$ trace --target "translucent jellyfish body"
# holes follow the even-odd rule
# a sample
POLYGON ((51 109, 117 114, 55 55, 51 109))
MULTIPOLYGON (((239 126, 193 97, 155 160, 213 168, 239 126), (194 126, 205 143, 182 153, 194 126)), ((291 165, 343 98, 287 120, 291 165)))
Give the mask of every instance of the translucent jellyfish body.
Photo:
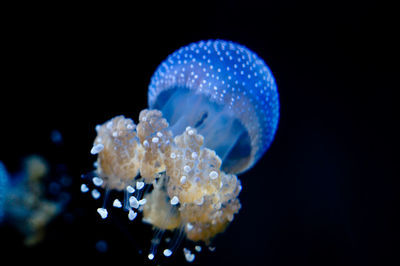
POLYGON ((232 42, 216 40, 217 41, 198 42, 182 48, 170 55, 158 68, 153 76, 149 87, 148 100, 150 108, 160 110, 169 123, 174 134, 180 134, 186 126, 194 127, 205 139, 205 146, 214 150, 223 161, 223 169, 228 172, 239 173, 251 167, 262 155, 272 142, 277 126, 279 114, 279 104, 276 83, 267 65, 254 53, 245 47, 232 42))
MULTIPOLYGON (((270 145, 276 130, 279 113, 278 96, 274 79, 269 69, 259 57, 243 46, 230 42, 216 40, 191 44, 178 50, 170 56, 159 66, 151 80, 148 93, 149 108, 140 113, 137 126, 131 119, 118 116, 96 127, 97 134, 91 153, 97 155, 96 182, 107 189, 125 190, 124 208, 128 211, 128 217, 131 221, 136 218, 138 210, 143 212, 143 221, 153 225, 158 230, 176 230, 190 240, 203 242, 209 244, 213 237, 224 230, 238 212, 241 206, 238 197, 241 190, 241 183, 235 174, 242 172, 251 167, 262 155, 270 145)), ((153 259, 158 241, 154 241, 148 259, 153 259)), ((108 212, 104 207, 97 209, 102 218, 107 218, 108 212)), ((113 207, 122 208, 120 199, 114 199, 113 207)), ((164 256, 171 256, 172 248, 164 250, 164 256)), ((192 260, 194 255, 187 250, 185 254, 192 260)), ((83 185, 82 192, 88 192, 87 186, 83 185)))

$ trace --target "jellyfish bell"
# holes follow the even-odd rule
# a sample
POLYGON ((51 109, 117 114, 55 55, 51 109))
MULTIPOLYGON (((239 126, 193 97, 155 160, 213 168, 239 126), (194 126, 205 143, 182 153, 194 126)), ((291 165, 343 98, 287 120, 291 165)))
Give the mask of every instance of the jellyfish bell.
MULTIPOLYGON (((96 187, 124 191, 125 195, 124 208, 128 213, 129 220, 135 220, 138 212, 142 213, 143 221, 152 225, 157 230, 148 257, 151 261, 156 254, 156 250, 164 231, 177 231, 178 239, 184 236, 191 241, 201 241, 208 245, 217 234, 223 232, 239 211, 241 206, 238 196, 242 188, 241 183, 236 174, 251 168, 268 148, 272 141, 277 127, 279 112, 278 95, 274 78, 262 59, 243 46, 227 41, 216 40, 195 43, 180 49, 167 58, 157 69, 151 80, 148 92, 149 109, 141 110, 137 124, 132 120, 123 116, 118 116, 96 127, 97 135, 90 153, 97 155, 96 178, 91 179, 95 186, 91 196, 98 199, 99 192, 96 187), (153 188, 148 192, 147 187, 153 188)), ((162 253, 167 257, 171 256, 177 246, 174 240, 171 245, 162 253)), ((103 220, 108 217, 108 212, 105 205, 97 210, 103 220)), ((122 202, 118 199, 114 199, 113 207, 122 208, 122 202)), ((90 189, 84 183, 80 189, 84 194, 90 189)), ((186 254, 190 262, 194 258, 189 251, 186 254)))
POLYGON ((150 108, 160 110, 170 125, 173 134, 180 134, 188 126, 196 128, 199 134, 204 137, 205 146, 215 151, 223 162, 223 170, 230 173, 240 173, 252 167, 255 163, 269 147, 273 139, 277 127, 279 115, 279 104, 277 88, 273 75, 263 60, 253 52, 241 45, 232 42, 219 40, 198 42, 181 48, 172 54, 160 65, 151 79, 148 92, 148 102, 150 108))

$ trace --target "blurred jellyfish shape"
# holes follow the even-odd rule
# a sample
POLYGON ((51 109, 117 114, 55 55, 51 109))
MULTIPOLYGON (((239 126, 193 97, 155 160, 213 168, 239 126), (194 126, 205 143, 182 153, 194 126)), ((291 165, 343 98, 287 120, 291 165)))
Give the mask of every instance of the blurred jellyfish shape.
POLYGON ((0 160, 0 223, 3 221, 5 212, 5 202, 8 183, 8 174, 6 169, 3 163, 0 160))
POLYGON ((33 155, 25 159, 22 171, 14 175, 8 175, 3 164, 0 163, 0 210, 3 214, 3 219, 8 222, 22 233, 25 237, 24 244, 28 246, 34 245, 40 242, 44 237, 45 229, 48 224, 56 215, 60 213, 66 202, 66 197, 53 200, 46 198, 46 190, 44 178, 48 173, 49 169, 47 162, 41 157, 33 155))
MULTIPOLYGON (((149 109, 141 110, 137 126, 131 119, 118 116, 96 127, 97 135, 93 143, 92 154, 97 156, 96 175, 103 180, 102 186, 107 189, 125 191, 124 208, 132 212, 132 208, 142 213, 144 222, 151 224, 157 229, 149 254, 149 259, 153 259, 160 239, 165 230, 176 230, 179 240, 184 236, 191 241, 201 241, 209 245, 216 234, 223 232, 241 207, 238 196, 242 188, 241 183, 236 175, 252 167, 268 148, 273 140, 277 126, 279 114, 279 105, 277 88, 271 72, 262 59, 244 46, 229 41, 211 40, 191 44, 180 49, 168 57, 157 69, 150 82, 148 93, 149 109)), ((165 256, 171 256, 177 245, 171 241, 165 256)))

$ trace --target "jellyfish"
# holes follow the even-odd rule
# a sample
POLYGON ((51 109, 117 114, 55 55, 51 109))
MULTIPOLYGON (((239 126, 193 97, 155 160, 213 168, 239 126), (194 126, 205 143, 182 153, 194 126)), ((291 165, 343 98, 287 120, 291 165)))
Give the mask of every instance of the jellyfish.
MULTIPOLYGON (((49 172, 49 168, 48 163, 41 157, 36 155, 32 155, 24 159, 24 167, 19 173, 13 174, 8 173, 3 163, 0 161, 0 221, 7 222, 18 230, 24 237, 24 244, 27 246, 32 246, 37 244, 42 241, 45 234, 45 230, 50 221, 58 215, 66 204, 67 199, 63 197, 52 199, 47 198, 45 178, 49 172)), ((65 194, 60 195, 65 196, 65 194)))
POLYGON ((7 190, 8 182, 8 174, 4 165, 0 160, 0 225, 4 218, 5 208, 4 210, 5 202, 5 195, 7 190))
MULTIPOLYGON (((181 48, 169 56, 157 69, 151 79, 148 91, 148 108, 140 112, 138 123, 121 115, 114 118, 96 127, 97 135, 90 153, 97 155, 96 182, 106 189, 124 191, 125 195, 123 203, 118 199, 114 199, 113 206, 119 208, 124 207, 130 220, 136 219, 138 212, 142 213, 143 221, 152 225, 156 231, 148 256, 150 260, 154 259, 161 234, 167 230, 176 230, 179 238, 184 238, 209 245, 214 237, 225 230, 241 207, 238 196, 242 188, 240 180, 237 175, 251 168, 261 157, 272 143, 277 127, 279 115, 279 104, 277 88, 273 75, 263 60, 246 47, 230 41, 218 40, 196 42, 181 48)), ((108 209, 104 206, 97 210, 102 218, 107 218, 108 209)), ((174 243, 162 253, 167 257, 174 253, 174 243)), ((188 261, 192 261, 195 255, 185 248, 184 253, 188 261)), ((82 187, 87 192, 87 186, 82 187)))

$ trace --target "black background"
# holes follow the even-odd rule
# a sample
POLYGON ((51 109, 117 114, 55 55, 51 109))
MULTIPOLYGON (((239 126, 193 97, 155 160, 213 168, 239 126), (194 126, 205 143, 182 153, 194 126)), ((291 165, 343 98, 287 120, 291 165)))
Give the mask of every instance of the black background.
MULTIPOLYGON (((258 164, 240 177, 243 187, 240 197, 243 207, 227 231, 215 239, 216 252, 203 251, 196 255, 195 265, 393 265, 398 246, 392 224, 398 208, 394 207, 398 189, 393 183, 398 166, 394 138, 399 136, 393 129, 399 118, 395 116, 395 51, 399 47, 393 42, 398 32, 394 7, 370 1, 266 1, 262 2, 246 1, 188 2, 177 4, 138 3, 132 6, 87 5, 22 5, 2 8, 2 57, 0 158, 11 172, 18 170, 22 157, 33 153, 43 155, 54 167, 62 163, 73 180, 72 187, 65 189, 71 194, 71 201, 64 213, 50 224, 43 242, 32 249, 23 247, 20 234, 9 226, 0 228, 1 259, 27 260, 31 263, 85 262, 91 265, 109 265, 113 263, 145 264, 152 233, 150 227, 138 221, 128 223, 123 211, 113 211, 110 219, 102 221, 96 212, 101 203, 79 192, 80 176, 93 170, 94 157, 89 153, 95 135, 94 126, 122 113, 136 121, 140 110, 147 107, 147 87, 153 71, 173 51, 194 41, 219 38, 239 42, 254 51, 267 62, 277 81, 281 104, 279 128, 272 146, 258 164), (63 134, 63 145, 51 143, 50 135, 54 128, 63 134), (100 254, 94 246, 98 240, 108 241, 108 251, 100 254)), ((160 255, 156 263, 171 265, 185 264, 180 248, 176 254, 165 261, 160 255)), ((192 245, 185 241, 182 247, 192 245)))

